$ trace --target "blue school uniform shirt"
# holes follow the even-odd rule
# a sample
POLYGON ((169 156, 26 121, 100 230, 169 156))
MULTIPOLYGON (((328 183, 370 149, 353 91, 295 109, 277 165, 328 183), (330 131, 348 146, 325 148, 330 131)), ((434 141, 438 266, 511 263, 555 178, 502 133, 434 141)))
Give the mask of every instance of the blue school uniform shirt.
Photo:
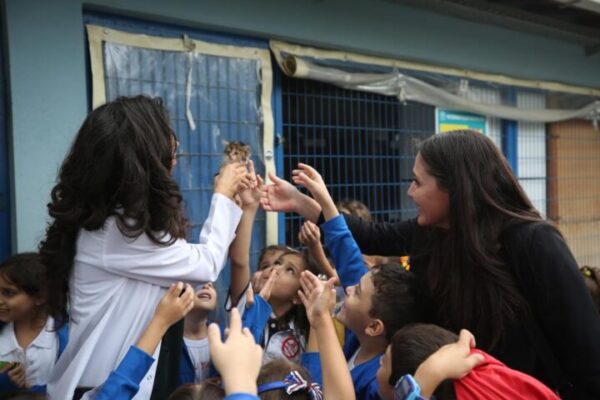
MULTIPOLYGON (((37 385, 27 388, 20 388, 13 384, 8 375, 8 371, 4 373, 0 373, 0 394, 9 392, 13 392, 24 391, 36 393, 46 393, 46 385, 37 385)), ((59 345, 56 359, 58 359, 63 352, 68 342, 69 334, 69 329, 68 324, 63 325, 56 333, 58 340, 59 345)))
MULTIPOLYGON (((131 346, 123 359, 114 371, 112 371, 106 381, 94 391, 95 400, 131 400, 138 392, 140 383, 154 362, 154 358, 135 346, 131 346)), ((225 400, 256 400, 259 398, 255 395, 246 393, 234 393, 225 397, 225 400)), ((87 396, 92 395, 88 393, 87 396)))
POLYGON ((307 340, 294 328, 293 322, 289 323, 289 328, 273 333, 270 337, 266 337, 269 321, 272 317, 272 306, 259 295, 256 295, 253 304, 245 308, 242 317, 242 325, 250 330, 254 337, 257 344, 261 345, 265 349, 263 359, 263 363, 280 357, 297 362, 299 362, 307 340))
MULTIPOLYGON (((358 284, 362 276, 368 272, 361 252, 346 224, 345 219, 339 215, 320 225, 325 237, 325 246, 330 252, 341 283, 344 288, 358 284)), ((376 373, 379 367, 381 354, 367 361, 357 365, 350 371, 356 395, 358 400, 373 400, 380 399, 376 377, 376 373)), ((312 379, 322 384, 322 373, 320 365, 320 358, 318 353, 305 353, 302 358, 302 364, 311 373, 312 379)), ((354 333, 347 329, 345 330, 344 353, 347 361, 356 353, 360 344, 354 333)))
MULTIPOLYGON (((196 383, 196 375, 194 366, 187 347, 184 340, 182 342, 179 370, 178 386, 189 383, 196 383)), ((210 366, 209 378, 219 376, 211 361, 210 366)), ((221 337, 224 338, 224 328, 220 325, 218 325, 221 332, 221 337)), ((207 321, 207 325, 209 325, 211 321, 207 321)))
MULTIPOLYGON (((270 304, 263 299, 259 294, 255 296, 254 304, 246 308, 242 303, 243 310, 242 317, 242 326, 248 328, 251 332, 257 344, 261 344, 263 340, 264 336, 265 327, 270 317, 272 310, 270 304)), ((180 361, 179 376, 178 384, 195 383, 195 370, 185 342, 182 342, 180 361)), ((218 372, 211 363, 211 367, 210 377, 214 377, 218 376, 218 372)), ((221 336, 224 337, 224 327, 219 324, 219 328, 221 331, 221 336)))

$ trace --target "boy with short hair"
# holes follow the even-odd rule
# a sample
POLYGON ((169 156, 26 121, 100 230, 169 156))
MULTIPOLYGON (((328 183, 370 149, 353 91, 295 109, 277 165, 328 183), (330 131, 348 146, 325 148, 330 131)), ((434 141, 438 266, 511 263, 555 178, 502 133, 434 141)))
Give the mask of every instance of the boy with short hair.
MULTIPOLYGON (((364 263, 362 255, 348 228, 344 219, 339 213, 319 173, 308 165, 299 164, 299 169, 293 171, 293 182, 307 188, 321 207, 325 221, 321 226, 325 237, 325 245, 331 253, 342 285, 346 290, 347 296, 336 318, 347 327, 344 349, 358 400, 379 399, 376 377, 379 361, 395 331, 406 324, 419 321, 421 313, 420 289, 415 276, 397 264, 385 264, 376 266, 369 271, 364 263)), ((314 375, 319 376, 318 364, 318 353, 307 353, 303 359, 314 375)))

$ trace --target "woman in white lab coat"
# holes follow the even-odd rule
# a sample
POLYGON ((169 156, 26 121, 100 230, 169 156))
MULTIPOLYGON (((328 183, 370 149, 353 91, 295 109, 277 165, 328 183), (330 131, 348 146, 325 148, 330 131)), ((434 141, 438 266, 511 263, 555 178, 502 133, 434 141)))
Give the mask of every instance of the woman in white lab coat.
MULTIPOLYGON (((178 143, 161 100, 143 96, 119 98, 92 111, 84 121, 62 165, 48 205, 51 221, 39 250, 48 268, 49 312, 58 322, 71 324, 69 344, 57 363, 48 385, 50 399, 71 399, 76 388, 92 388, 102 383, 137 339, 151 319, 155 306, 169 285, 176 281, 185 281, 193 286, 215 280, 223 266, 242 212, 233 200, 234 193, 253 184, 242 163, 232 163, 222 169, 216 181, 208 217, 201 232, 199 244, 191 244, 185 240, 187 224, 182 208, 182 196, 171 175, 178 143), (67 302, 70 306, 67 320, 67 302)), ((143 380, 137 398, 149 398, 155 374, 156 363, 143 380)))

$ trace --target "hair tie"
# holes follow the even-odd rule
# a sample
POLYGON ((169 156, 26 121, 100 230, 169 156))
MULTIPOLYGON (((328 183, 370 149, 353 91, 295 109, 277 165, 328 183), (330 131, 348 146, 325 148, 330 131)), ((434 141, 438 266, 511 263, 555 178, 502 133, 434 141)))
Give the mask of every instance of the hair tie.
POLYGON ((257 390, 259 394, 268 391, 280 389, 285 389, 285 392, 289 395, 302 391, 308 391, 312 400, 323 400, 323 394, 319 384, 305 380, 299 372, 294 370, 287 375, 283 381, 277 381, 263 384, 258 386, 257 390))

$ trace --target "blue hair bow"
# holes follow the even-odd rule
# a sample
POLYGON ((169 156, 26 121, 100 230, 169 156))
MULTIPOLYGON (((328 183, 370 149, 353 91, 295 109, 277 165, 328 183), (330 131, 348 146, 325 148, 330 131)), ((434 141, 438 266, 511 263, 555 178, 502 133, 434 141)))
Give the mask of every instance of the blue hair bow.
POLYGON ((285 392, 289 395, 301 391, 308 391, 312 400, 323 400, 323 394, 319 384, 312 382, 310 383, 302 377, 298 371, 291 371, 283 381, 277 381, 263 384, 258 386, 257 390, 259 394, 267 391, 281 389, 285 389, 285 392))

